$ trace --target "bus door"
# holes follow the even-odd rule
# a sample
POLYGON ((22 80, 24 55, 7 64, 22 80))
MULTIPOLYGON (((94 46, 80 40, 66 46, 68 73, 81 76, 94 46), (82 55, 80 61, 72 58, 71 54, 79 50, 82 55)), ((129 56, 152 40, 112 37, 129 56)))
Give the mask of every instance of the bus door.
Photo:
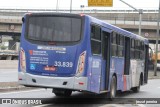
POLYGON ((129 75, 130 67, 130 38, 126 37, 125 38, 125 58, 124 62, 125 60, 124 69, 124 75, 129 75))
POLYGON ((108 89, 109 82, 109 78, 110 72, 109 73, 110 69, 110 42, 111 44, 110 39, 111 33, 112 31, 106 28, 102 28, 102 33, 101 31, 102 35, 102 60, 104 63, 102 65, 102 69, 101 84, 101 91, 107 91, 108 89))
POLYGON ((148 81, 148 68, 149 54, 149 49, 148 45, 145 45, 145 62, 144 75, 144 83, 147 83, 148 81))
POLYGON ((124 68, 123 83, 123 91, 129 90, 131 86, 131 80, 130 67, 131 63, 130 65, 131 55, 131 47, 130 49, 131 46, 130 45, 131 41, 129 37, 125 37, 125 45, 124 43, 125 47, 125 51, 124 64, 124 68))

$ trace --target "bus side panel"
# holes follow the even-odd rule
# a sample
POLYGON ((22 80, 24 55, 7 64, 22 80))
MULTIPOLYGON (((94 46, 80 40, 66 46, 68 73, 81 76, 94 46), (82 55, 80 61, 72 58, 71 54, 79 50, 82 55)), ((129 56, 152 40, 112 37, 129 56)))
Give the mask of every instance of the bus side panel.
POLYGON ((111 57, 110 60, 110 69, 109 82, 108 91, 110 91, 111 80, 113 76, 113 74, 114 74, 116 69, 115 68, 115 60, 116 58, 115 57, 111 57))
POLYGON ((101 64, 102 68, 101 81, 101 85, 100 89, 101 91, 105 90, 105 84, 107 84, 105 80, 105 76, 106 76, 105 72, 107 72, 106 69, 106 65, 107 65, 105 60, 102 60, 102 66, 101 64))
POLYGON ((116 71, 115 71, 117 75, 117 90, 122 90, 123 88, 123 82, 124 84, 122 77, 123 79, 124 67, 124 58, 117 58, 116 61, 116 71))
POLYGON ((92 61, 92 57, 89 57, 88 59, 88 63, 87 76, 88 80, 87 85, 87 90, 90 91, 91 91, 91 73, 92 61))
POLYGON ((130 63, 130 68, 131 66, 130 72, 132 76, 132 87, 138 86, 137 85, 136 79, 137 77, 136 73, 137 71, 137 61, 135 60, 131 60, 130 63))
MULTIPOLYGON (((114 72, 116 74, 117 82, 117 90, 123 90, 124 86, 123 76, 124 68, 124 58, 122 58, 112 57, 111 60, 110 77, 110 82, 111 84, 111 79, 112 79, 114 72)), ((110 91, 110 88, 109 89, 110 91)))
POLYGON ((90 90, 91 92, 100 93, 100 87, 101 83, 100 85, 101 75, 101 68, 102 70, 101 65, 102 61, 101 60, 99 57, 92 57, 91 66, 91 72, 90 76, 91 74, 90 83, 90 90))
POLYGON ((144 82, 144 77, 143 79, 144 75, 144 60, 140 60, 138 61, 137 62, 137 79, 136 77, 137 87, 139 85, 139 81, 141 73, 142 73, 142 82, 144 82))
POLYGON ((132 76, 132 85, 130 86, 135 87, 139 85, 140 74, 142 73, 143 75, 144 67, 144 61, 131 60, 131 67, 130 71, 132 76))
POLYGON ((122 91, 126 91, 131 89, 131 83, 132 85, 131 81, 132 83, 131 76, 132 75, 123 75, 123 83, 122 87, 123 85, 122 91))

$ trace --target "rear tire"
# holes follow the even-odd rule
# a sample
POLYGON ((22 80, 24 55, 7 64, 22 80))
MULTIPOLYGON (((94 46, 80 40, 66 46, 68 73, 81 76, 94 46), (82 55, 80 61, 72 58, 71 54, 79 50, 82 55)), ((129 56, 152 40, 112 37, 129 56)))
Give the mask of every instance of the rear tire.
POLYGON ((66 97, 71 96, 72 92, 72 90, 62 89, 53 89, 53 93, 57 96, 66 97))
POLYGON ((117 83, 116 78, 117 77, 113 76, 111 81, 110 88, 110 92, 108 93, 108 97, 110 100, 114 100, 112 99, 116 97, 117 83))

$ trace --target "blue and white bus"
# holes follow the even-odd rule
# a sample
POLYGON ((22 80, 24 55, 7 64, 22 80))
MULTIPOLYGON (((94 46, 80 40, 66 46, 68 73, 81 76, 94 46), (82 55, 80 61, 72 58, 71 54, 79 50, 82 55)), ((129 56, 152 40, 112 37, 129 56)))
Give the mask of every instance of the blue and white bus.
POLYGON ((90 92, 98 94, 102 93, 106 93, 110 98, 114 98, 116 94, 116 91, 122 91, 132 90, 138 93, 140 86, 146 84, 148 80, 148 53, 149 43, 147 39, 122 29, 115 26, 92 17, 87 15, 81 14, 55 13, 29 13, 24 15, 22 19, 23 25, 22 23, 21 43, 20 47, 19 70, 18 75, 20 84, 27 86, 41 87, 48 88, 53 88, 53 93, 57 96, 70 96, 73 91, 90 92))

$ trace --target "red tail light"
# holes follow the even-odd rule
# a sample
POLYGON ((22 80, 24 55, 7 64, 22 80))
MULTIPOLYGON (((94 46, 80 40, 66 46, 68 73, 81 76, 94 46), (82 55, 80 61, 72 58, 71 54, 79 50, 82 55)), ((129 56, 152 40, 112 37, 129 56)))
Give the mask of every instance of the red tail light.
POLYGON ((83 73, 85 64, 86 51, 85 51, 82 53, 81 54, 79 57, 77 69, 76 73, 77 71, 77 75, 79 75, 83 73))
POLYGON ((20 65, 21 71, 25 71, 26 69, 26 58, 24 57, 26 57, 25 54, 24 50, 22 49, 21 48, 20 55, 20 65))

